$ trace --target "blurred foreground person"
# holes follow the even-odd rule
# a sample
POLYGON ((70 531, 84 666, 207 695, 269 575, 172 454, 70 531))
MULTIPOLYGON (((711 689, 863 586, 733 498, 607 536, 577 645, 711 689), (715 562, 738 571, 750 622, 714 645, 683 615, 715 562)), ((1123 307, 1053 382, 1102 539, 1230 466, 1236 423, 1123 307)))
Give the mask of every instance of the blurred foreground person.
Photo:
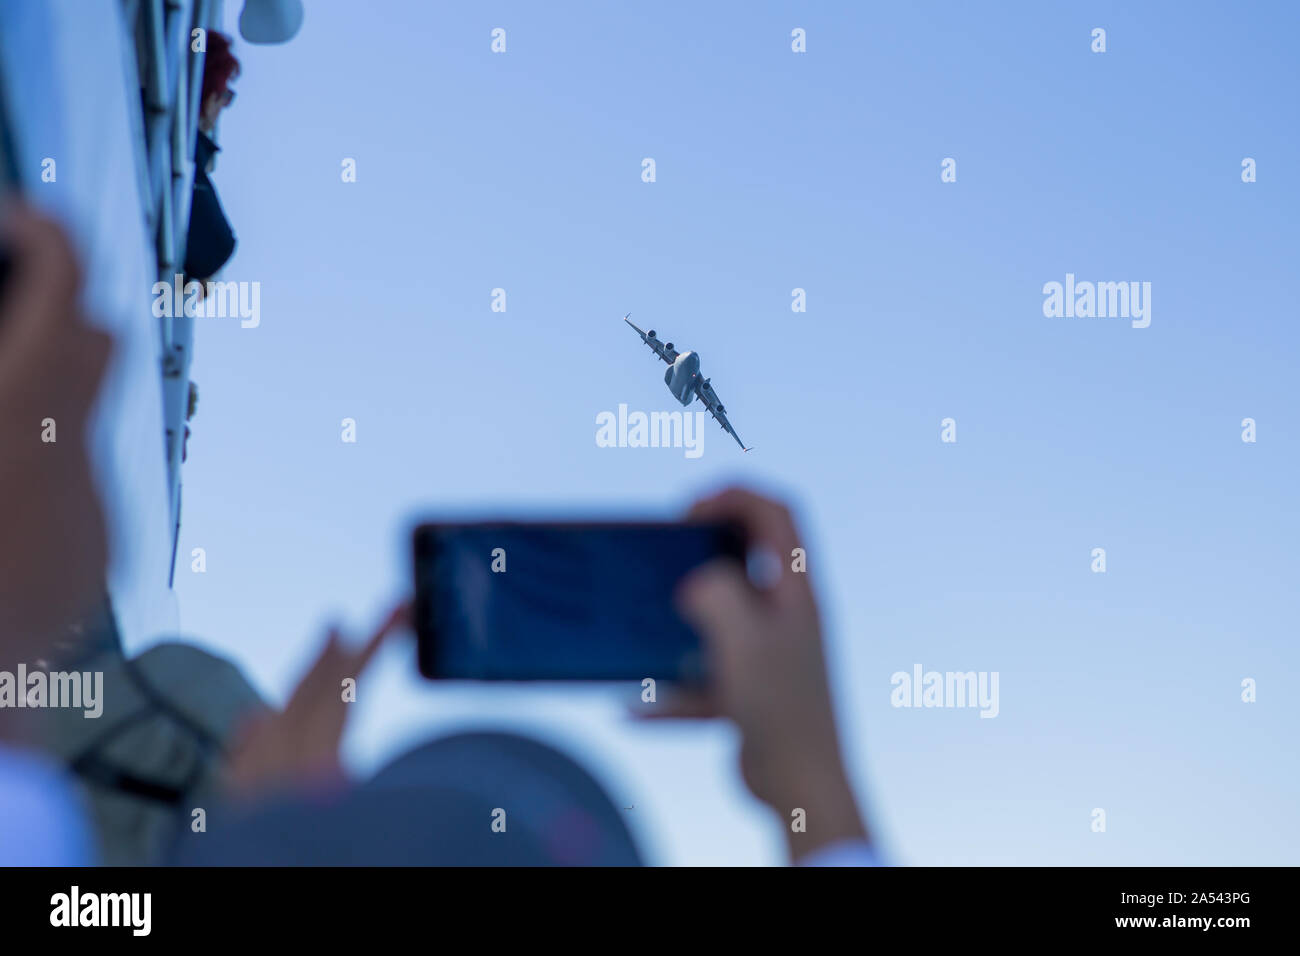
POLYGON ((316 782, 339 777, 337 750, 346 705, 337 698, 338 677, 357 675, 388 630, 382 629, 360 652, 346 650, 335 634, 283 713, 269 709, 236 666, 183 642, 160 643, 135 658, 125 658, 104 593, 108 537, 86 444, 87 425, 111 351, 110 337, 85 322, 80 309, 81 276, 72 246, 60 226, 24 206, 12 204, 0 227, 0 282, 0 571, 0 865, 137 864, 155 862, 202 801, 272 792, 287 780, 316 782), (66 667, 103 675, 102 711, 92 720, 78 707, 17 708, 19 665, 31 674, 66 667))
POLYGON ((36 657, 99 600, 107 559, 106 527, 93 481, 86 443, 87 422, 110 354, 110 337, 86 324, 79 311, 81 277, 68 238, 56 224, 23 207, 15 207, 0 227, 0 242, 12 261, 6 285, 0 292, 0 475, 0 643, 0 663, 10 665, 36 657))
MULTIPOLYGON (((78 310, 81 279, 68 238, 54 223, 21 206, 14 206, 0 225, 0 245, 9 259, 0 301, 0 529, 0 670, 9 674, 39 658, 100 598, 107 557, 105 524, 94 487, 86 445, 87 421, 111 351, 109 337, 86 324, 78 310)), ((78 865, 93 862, 94 848, 78 797, 60 770, 33 751, 14 746, 27 729, 19 724, 11 695, 27 692, 9 680, 9 695, 0 690, 0 863, 11 865, 78 865)))

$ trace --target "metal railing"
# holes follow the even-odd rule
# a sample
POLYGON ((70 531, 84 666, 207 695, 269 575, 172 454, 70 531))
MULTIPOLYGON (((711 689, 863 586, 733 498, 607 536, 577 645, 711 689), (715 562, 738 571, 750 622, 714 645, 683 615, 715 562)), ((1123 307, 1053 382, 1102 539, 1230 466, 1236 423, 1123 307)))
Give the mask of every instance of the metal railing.
MULTIPOLYGON (((145 217, 154 240, 158 280, 170 285, 183 270, 194 175, 194 158, 205 54, 193 49, 194 30, 214 30, 220 15, 220 0, 122 0, 125 17, 134 34, 143 108, 146 182, 141 192, 146 201, 145 217)), ((190 388, 189 374, 194 342, 193 317, 182 314, 161 316, 161 378, 172 541, 171 575, 174 571, 180 522, 181 471, 190 388)))

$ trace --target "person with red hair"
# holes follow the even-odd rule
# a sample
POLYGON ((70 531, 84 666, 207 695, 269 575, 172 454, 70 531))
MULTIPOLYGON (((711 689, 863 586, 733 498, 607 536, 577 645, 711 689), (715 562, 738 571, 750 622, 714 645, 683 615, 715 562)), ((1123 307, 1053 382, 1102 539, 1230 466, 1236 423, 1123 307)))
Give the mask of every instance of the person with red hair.
POLYGON ((233 254, 236 242, 235 236, 222 208, 209 175, 219 148, 212 137, 220 112, 233 102, 235 94, 228 84, 240 74, 240 63, 231 51, 231 39, 219 32, 208 32, 196 146, 194 186, 184 265, 186 279, 205 281, 214 276, 233 254))
POLYGON ((229 87, 230 82, 239 75, 241 68, 240 61, 232 54, 230 39, 224 34, 212 31, 208 36, 202 90, 199 130, 211 134, 221 110, 233 103, 235 93, 229 87))

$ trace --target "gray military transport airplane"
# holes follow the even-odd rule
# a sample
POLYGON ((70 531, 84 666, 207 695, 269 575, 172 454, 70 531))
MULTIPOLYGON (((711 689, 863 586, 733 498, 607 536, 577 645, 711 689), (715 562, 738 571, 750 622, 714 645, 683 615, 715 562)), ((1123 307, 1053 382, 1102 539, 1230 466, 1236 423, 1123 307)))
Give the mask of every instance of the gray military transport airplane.
POLYGON ((691 351, 677 352, 672 342, 662 343, 653 329, 646 333, 630 321, 630 312, 623 319, 658 356, 670 366, 664 377, 665 382, 676 399, 684 406, 689 406, 697 397, 703 403, 714 419, 718 421, 726 432, 732 436, 743 451, 749 451, 725 416, 725 408, 710 384, 710 380, 701 375, 699 354, 691 351))

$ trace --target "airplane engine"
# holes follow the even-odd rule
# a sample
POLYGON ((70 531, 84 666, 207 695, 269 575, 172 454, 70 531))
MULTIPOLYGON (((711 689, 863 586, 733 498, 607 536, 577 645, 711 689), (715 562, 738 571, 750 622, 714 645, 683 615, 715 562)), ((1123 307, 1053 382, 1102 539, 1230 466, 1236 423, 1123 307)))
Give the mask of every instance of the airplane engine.
POLYGON ((650 338, 655 338, 656 334, 655 330, 651 329, 646 335, 650 338))
POLYGON ((672 342, 668 342, 666 346, 667 350, 673 350, 674 346, 672 342))

